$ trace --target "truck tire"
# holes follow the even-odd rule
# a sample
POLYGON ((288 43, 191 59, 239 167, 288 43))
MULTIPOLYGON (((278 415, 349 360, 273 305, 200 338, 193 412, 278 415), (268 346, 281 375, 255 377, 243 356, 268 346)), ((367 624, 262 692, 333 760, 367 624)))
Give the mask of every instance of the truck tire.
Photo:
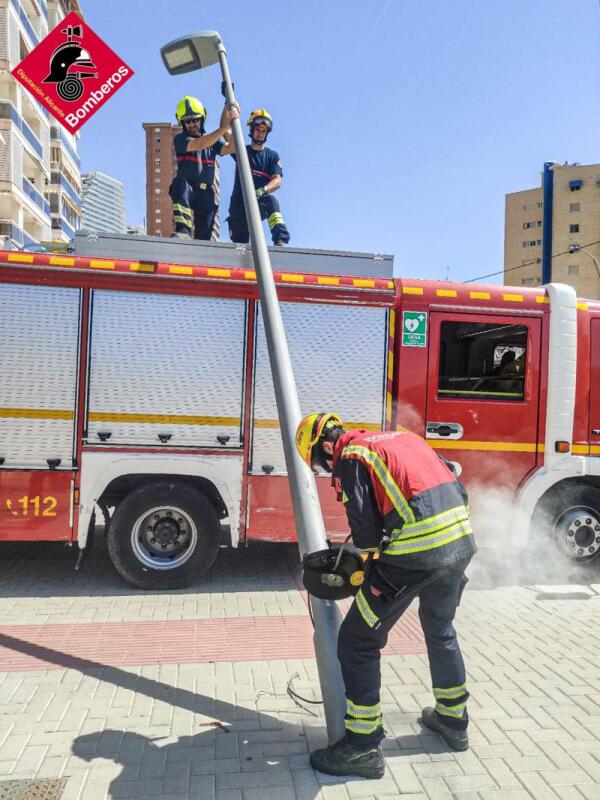
POLYGON ((107 537, 108 552, 117 571, 127 582, 144 589, 173 589, 187 586, 210 569, 218 553, 220 534, 220 523, 213 507, 204 495, 191 486, 180 481, 162 481, 143 486, 131 492, 118 504, 110 521, 107 537))
POLYGON ((558 493, 549 502, 542 513, 547 527, 556 548, 569 561, 581 564, 592 562, 600 553, 600 489, 592 486, 576 485, 558 493))

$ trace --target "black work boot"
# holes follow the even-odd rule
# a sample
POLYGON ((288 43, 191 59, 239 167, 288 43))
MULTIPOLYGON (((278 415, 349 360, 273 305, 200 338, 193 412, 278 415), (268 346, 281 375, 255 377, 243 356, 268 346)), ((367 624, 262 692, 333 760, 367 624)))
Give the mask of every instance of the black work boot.
POLYGON ((439 714, 431 707, 427 707, 422 710, 421 720, 426 727, 440 734, 445 743, 454 750, 459 751, 466 751, 469 747, 469 743, 467 730, 459 730, 452 728, 445 724, 439 714))
POLYGON ((313 768, 324 773, 338 776, 355 775, 366 778, 377 779, 384 777, 385 767, 383 754, 378 744, 362 745, 355 743, 344 736, 332 745, 312 752, 310 756, 310 762, 313 768))

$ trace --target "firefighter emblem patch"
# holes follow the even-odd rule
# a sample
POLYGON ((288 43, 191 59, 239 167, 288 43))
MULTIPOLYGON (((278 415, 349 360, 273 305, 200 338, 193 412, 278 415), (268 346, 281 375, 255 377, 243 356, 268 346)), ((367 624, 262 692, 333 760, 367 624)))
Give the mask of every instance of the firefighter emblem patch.
MULTIPOLYGON (((134 73, 91 29, 76 12, 71 12, 28 54, 11 73, 70 133, 76 132, 134 73)), ((37 44, 32 31, 31 36, 33 42, 37 44)))

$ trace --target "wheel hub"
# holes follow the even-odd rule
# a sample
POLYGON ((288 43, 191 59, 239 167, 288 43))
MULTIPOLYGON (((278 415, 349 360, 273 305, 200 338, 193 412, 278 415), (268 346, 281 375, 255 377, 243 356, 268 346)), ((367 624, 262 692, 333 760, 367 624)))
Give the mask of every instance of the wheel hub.
POLYGON ((153 534, 157 542, 161 545, 167 545, 174 544, 181 532, 177 523, 173 519, 167 518, 159 521, 154 528, 153 534))
POLYGON ((600 519, 597 513, 586 508, 578 507, 567 510, 558 521, 555 530, 555 538, 559 547, 570 559, 579 560, 590 560, 600 554, 600 519))
POLYGON ((140 517, 133 527, 131 538, 132 548, 136 556, 142 563, 155 569, 173 569, 185 563, 191 556, 197 543, 197 529, 190 516, 182 510, 175 507, 153 508, 140 517))

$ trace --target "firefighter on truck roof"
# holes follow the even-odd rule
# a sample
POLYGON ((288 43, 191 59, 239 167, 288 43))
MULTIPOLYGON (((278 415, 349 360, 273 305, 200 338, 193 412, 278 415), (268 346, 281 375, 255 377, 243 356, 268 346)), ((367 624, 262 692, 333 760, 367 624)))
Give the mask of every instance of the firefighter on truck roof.
POLYGON ((469 517, 467 494, 450 464, 417 435, 405 430, 385 432, 346 431, 337 414, 310 414, 299 423, 295 444, 303 460, 314 469, 319 466, 332 474, 332 484, 345 508, 354 545, 372 554, 367 563, 365 579, 339 631, 338 651, 346 692, 345 736, 329 747, 312 752, 311 765, 323 773, 381 778, 385 768, 380 742, 384 737, 380 704, 380 652, 387 642, 388 634, 416 596, 420 599, 419 614, 427 647, 435 705, 422 710, 422 724, 439 733, 448 746, 456 750, 468 749, 467 692, 464 663, 452 622, 467 580, 464 571, 476 550, 469 517))
POLYGON ((204 106, 197 98, 186 96, 177 104, 176 117, 183 130, 173 138, 177 165, 177 172, 169 189, 172 204, 175 235, 181 238, 210 239, 218 206, 215 197, 214 182, 216 157, 232 152, 229 127, 231 120, 239 116, 239 110, 236 105, 230 109, 224 108, 221 117, 219 128, 210 133, 205 133, 206 112, 204 106))
MULTIPOLYGON (((274 246, 283 246, 289 242, 290 236, 277 200, 272 194, 280 187, 283 173, 281 161, 278 153, 266 146, 267 138, 273 127, 271 115, 265 108, 254 110, 247 121, 251 143, 246 147, 262 220, 267 219, 274 246)), ((230 202, 228 222, 231 240, 236 243, 248 243, 249 239, 248 225, 244 208, 239 169, 236 169, 235 180, 230 202)))

